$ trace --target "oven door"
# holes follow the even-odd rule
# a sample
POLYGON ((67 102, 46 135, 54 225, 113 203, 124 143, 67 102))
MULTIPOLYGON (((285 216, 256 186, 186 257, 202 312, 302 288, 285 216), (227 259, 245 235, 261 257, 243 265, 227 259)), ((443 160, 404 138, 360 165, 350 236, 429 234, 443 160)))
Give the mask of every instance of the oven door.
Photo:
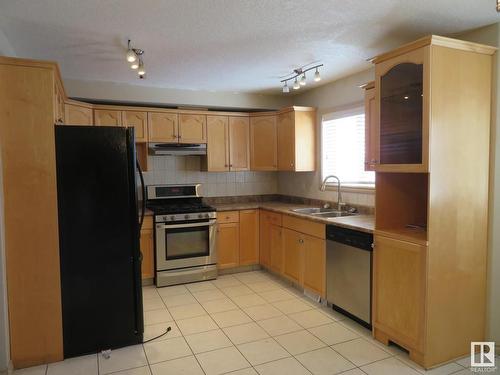
POLYGON ((158 271, 205 265, 216 264, 216 220, 207 220, 209 221, 178 223, 156 223, 156 238, 155 242, 156 254, 156 270, 158 271))

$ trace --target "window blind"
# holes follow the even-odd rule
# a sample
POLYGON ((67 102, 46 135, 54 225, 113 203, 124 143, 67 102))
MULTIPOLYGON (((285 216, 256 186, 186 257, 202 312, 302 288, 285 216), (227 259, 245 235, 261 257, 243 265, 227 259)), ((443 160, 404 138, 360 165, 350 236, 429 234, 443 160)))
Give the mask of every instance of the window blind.
POLYGON ((338 176, 343 184, 373 184, 375 180, 374 172, 364 172, 365 150, 365 117, 363 108, 358 108, 351 110, 325 116, 322 123, 322 178, 332 174, 338 176))

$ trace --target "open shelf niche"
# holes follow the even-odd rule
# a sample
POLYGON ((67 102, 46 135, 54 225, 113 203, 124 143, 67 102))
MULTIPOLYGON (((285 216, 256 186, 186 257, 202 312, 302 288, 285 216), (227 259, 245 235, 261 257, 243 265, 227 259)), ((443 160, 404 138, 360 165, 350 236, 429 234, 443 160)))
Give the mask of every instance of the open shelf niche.
POLYGON ((384 236, 399 239, 403 239, 415 243, 423 245, 427 245, 427 221, 428 205, 429 173, 377 173, 376 178, 377 183, 376 196, 376 211, 375 232, 384 236))

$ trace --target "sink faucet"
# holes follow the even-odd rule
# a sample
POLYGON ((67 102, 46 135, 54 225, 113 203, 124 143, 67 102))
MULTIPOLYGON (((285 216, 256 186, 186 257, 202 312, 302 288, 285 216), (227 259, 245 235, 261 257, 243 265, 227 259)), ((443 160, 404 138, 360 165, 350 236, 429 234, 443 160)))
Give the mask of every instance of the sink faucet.
POLYGON ((325 191, 326 190, 327 182, 329 179, 333 178, 337 180, 338 190, 337 189, 338 195, 338 200, 337 207, 338 211, 341 211, 341 209, 344 204, 342 201, 341 190, 341 184, 340 180, 337 176, 333 175, 328 175, 330 176, 325 177, 320 188, 321 191, 325 191))

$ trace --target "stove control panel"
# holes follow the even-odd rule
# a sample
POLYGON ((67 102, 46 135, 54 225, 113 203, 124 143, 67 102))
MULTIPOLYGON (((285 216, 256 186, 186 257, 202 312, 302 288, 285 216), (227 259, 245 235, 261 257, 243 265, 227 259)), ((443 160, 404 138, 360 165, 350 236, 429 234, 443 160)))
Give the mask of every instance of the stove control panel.
POLYGON ((155 215, 155 222, 159 223, 164 222, 188 221, 200 220, 205 219, 216 219, 216 212, 211 212, 195 213, 184 213, 168 215, 155 215))

